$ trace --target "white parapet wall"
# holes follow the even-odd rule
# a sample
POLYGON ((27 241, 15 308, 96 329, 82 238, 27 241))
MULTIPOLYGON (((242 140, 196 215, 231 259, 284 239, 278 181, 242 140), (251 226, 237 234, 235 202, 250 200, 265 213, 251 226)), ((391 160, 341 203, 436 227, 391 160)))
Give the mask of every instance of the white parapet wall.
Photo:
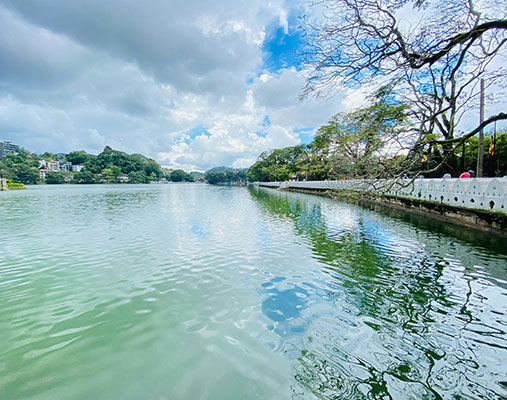
POLYGON ((266 182, 255 183, 255 185, 274 188, 287 189, 334 190, 351 190, 373 192, 391 196, 444 204, 456 207, 502 212, 507 214, 507 178, 468 178, 462 179, 456 178, 401 180, 397 181, 383 180, 370 181, 366 180, 308 181, 266 182))

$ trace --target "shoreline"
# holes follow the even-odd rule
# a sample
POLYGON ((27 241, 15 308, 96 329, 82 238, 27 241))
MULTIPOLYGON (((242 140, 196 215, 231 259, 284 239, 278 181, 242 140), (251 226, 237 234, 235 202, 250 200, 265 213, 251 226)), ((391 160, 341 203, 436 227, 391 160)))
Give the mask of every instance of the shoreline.
POLYGON ((415 215, 435 221, 452 224, 457 227, 465 227, 505 238, 507 238, 507 214, 499 212, 468 208, 462 208, 445 204, 410 198, 399 197, 390 195, 375 194, 351 190, 338 190, 299 188, 291 187, 280 189, 274 187, 259 185, 266 188, 324 196, 330 198, 353 203, 376 211, 385 210, 395 210, 410 215, 415 215))

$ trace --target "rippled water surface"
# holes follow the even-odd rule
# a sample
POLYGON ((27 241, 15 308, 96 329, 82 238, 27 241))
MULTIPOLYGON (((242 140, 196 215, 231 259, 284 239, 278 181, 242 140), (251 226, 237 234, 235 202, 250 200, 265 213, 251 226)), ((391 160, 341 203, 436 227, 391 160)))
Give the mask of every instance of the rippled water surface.
POLYGON ((408 221, 320 197, 262 189, 230 188, 195 184, 128 186, 44 186, 0 193, 0 399, 362 399, 449 399, 462 398, 495 399, 507 396, 507 250, 503 242, 477 233, 452 232, 417 221, 408 221))

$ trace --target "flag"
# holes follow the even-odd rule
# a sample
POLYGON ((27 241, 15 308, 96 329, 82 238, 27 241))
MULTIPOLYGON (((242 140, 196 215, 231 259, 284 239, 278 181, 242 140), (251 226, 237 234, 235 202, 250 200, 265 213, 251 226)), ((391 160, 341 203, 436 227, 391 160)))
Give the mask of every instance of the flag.
POLYGON ((425 155, 424 155, 421 160, 422 163, 424 163, 428 161, 428 157, 425 155))
POLYGON ((306 173, 306 171, 303 171, 303 173, 302 171, 300 175, 305 175, 306 173))
POLYGON ((331 167, 328 172, 328 175, 332 172, 333 168, 334 167, 331 167))
POLYGON ((492 138, 488 154, 491 156, 493 156, 495 152, 495 140, 493 139, 492 138))

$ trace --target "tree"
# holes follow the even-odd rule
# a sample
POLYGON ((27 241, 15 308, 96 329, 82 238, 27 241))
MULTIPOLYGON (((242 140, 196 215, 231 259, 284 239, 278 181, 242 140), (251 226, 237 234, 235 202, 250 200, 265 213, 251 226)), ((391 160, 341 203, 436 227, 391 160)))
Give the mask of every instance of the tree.
POLYGON ((153 160, 149 160, 144 163, 143 168, 146 174, 150 175, 154 174, 156 178, 160 179, 161 177, 162 179, 163 174, 161 170, 160 165, 153 160))
POLYGON ((209 184, 225 183, 232 184, 240 184, 246 180, 246 176, 247 170, 227 167, 215 167, 205 172, 204 177, 209 184))
POLYGON ((72 151, 65 156, 66 160, 74 165, 83 164, 89 159, 91 155, 89 155, 84 151, 72 151))
POLYGON ((52 172, 48 172, 45 177, 45 182, 48 184, 63 184, 65 181, 64 176, 60 173, 52 172))
POLYGON ((113 183, 115 180, 115 176, 113 172, 112 168, 104 168, 101 172, 102 177, 102 181, 106 183, 113 183))
POLYGON ((26 184, 37 184, 39 180, 39 170, 34 167, 29 166, 31 165, 24 163, 26 164, 13 164, 13 171, 16 177, 14 181, 26 184))
POLYGON ((97 174, 100 173, 101 169, 102 169, 99 161, 98 160, 97 156, 93 155, 92 154, 84 164, 84 166, 85 170, 93 174, 97 174))
POLYGON ((180 169, 171 171, 169 178, 169 179, 174 182, 193 182, 193 178, 189 174, 184 171, 180 169))
POLYGON ((250 181, 277 181, 286 180, 308 167, 308 161, 305 157, 309 149, 304 145, 301 145, 268 151, 261 153, 256 162, 249 169, 246 175, 246 179, 250 181))
POLYGON ((311 146, 312 151, 320 164, 337 174, 358 177, 370 176, 375 177, 388 177, 399 171, 398 167, 394 170, 392 162, 386 162, 398 156, 403 149, 403 144, 407 131, 411 131, 407 114, 408 106, 403 103, 399 103, 386 94, 385 90, 380 90, 373 99, 374 101, 370 106, 347 113, 339 113, 333 117, 329 123, 320 128, 311 146))
MULTIPOLYGON (((501 132, 497 134, 493 155, 489 154, 491 143, 493 139, 492 131, 489 135, 484 137, 484 167, 487 176, 503 176, 507 174, 507 132, 501 132)), ((475 170, 477 161, 478 142, 478 138, 472 136, 465 144, 464 170, 475 170)), ((463 155, 461 146, 456 153, 456 157, 461 161, 463 155)), ((454 176, 458 176, 457 171, 454 176)))
POLYGON ((500 60, 505 54, 504 45, 507 39, 507 0, 500 0, 492 5, 482 1, 479 7, 473 0, 381 0, 323 0, 316 3, 325 9, 320 20, 306 20, 308 29, 307 39, 306 62, 311 71, 302 95, 327 96, 335 92, 338 87, 370 87, 374 89, 389 82, 391 93, 411 107, 411 119, 417 126, 410 142, 405 143, 409 151, 407 159, 414 167, 423 154, 432 153, 438 161, 438 168, 448 170, 456 167, 455 149, 482 129, 495 121, 507 119, 507 114, 502 112, 491 116, 462 135, 455 130, 465 114, 477 106, 479 78, 485 78, 488 85, 501 84, 505 79, 505 71, 500 60), (402 17, 409 11, 419 18, 419 24, 411 23, 402 17))
POLYGON ((137 154, 131 154, 133 155, 128 155, 125 162, 125 166, 121 169, 128 174, 133 171, 138 171, 142 169, 143 164, 144 160, 143 160, 142 156, 141 156, 137 154))
POLYGON ((136 184, 140 184, 149 183, 149 179, 145 172, 143 171, 133 171, 128 174, 129 179, 128 183, 136 184))
POLYGON ((74 174, 73 178, 73 182, 75 183, 84 184, 92 184, 96 182, 95 176, 94 175, 91 171, 87 170, 83 170, 74 174))
POLYGON ((48 152, 44 152, 44 153, 40 155, 40 159, 47 161, 55 160, 56 159, 56 155, 54 153, 48 152))

